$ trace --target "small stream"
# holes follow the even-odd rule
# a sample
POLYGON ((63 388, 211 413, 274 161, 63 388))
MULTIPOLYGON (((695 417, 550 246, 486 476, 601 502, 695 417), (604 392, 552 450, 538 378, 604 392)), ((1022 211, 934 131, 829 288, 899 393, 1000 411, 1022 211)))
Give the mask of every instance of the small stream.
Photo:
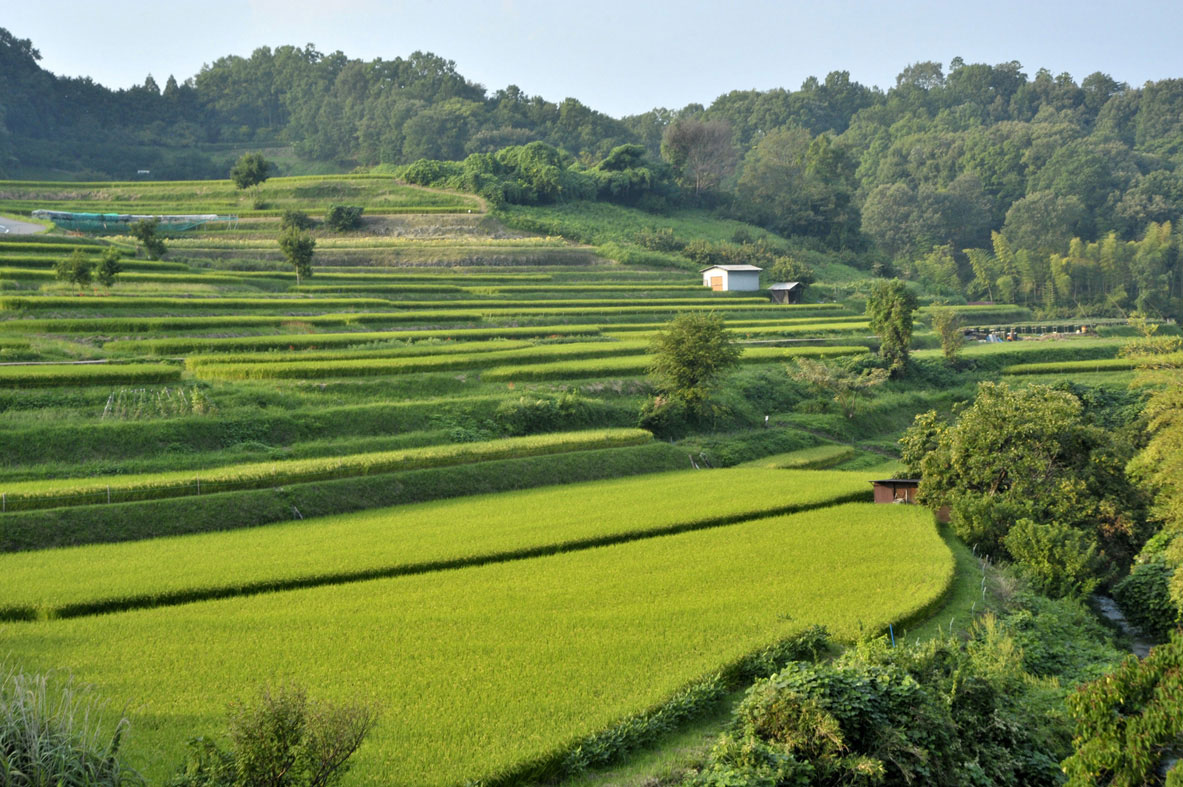
MULTIPOLYGON (((1145 659, 1156 642, 1149 639, 1135 626, 1128 621, 1115 601, 1111 597, 1094 594, 1090 600, 1093 606, 1100 615, 1117 626, 1122 633, 1128 638, 1130 650, 1140 659, 1145 659)), ((1182 752, 1168 749, 1159 768, 1159 776, 1165 777, 1168 771, 1176 765, 1182 752)))
POLYGON ((1104 618, 1112 623, 1128 638, 1130 649, 1140 659, 1146 658, 1155 643, 1144 635, 1138 628, 1129 622, 1120 609, 1117 603, 1111 597, 1094 594, 1090 599, 1097 612, 1104 618))

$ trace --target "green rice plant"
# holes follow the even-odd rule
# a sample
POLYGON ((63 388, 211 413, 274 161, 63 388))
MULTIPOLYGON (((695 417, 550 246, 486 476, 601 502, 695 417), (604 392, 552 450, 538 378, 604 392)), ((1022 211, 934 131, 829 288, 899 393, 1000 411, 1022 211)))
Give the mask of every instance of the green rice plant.
POLYGON ((182 387, 170 389, 166 386, 158 390, 122 388, 111 393, 103 410, 101 418, 118 420, 164 418, 212 414, 216 409, 205 393, 199 387, 193 387, 187 391, 182 387))
POLYGON ((681 688, 819 624, 844 642, 920 616, 943 596, 952 578, 953 560, 926 511, 918 507, 851 505, 520 561, 187 605, 8 627, 4 643, 14 661, 32 670, 69 662, 112 701, 136 702, 131 721, 151 719, 128 745, 128 759, 159 783, 179 761, 187 734, 219 720, 228 701, 279 674, 298 680, 316 695, 337 701, 361 685, 391 723, 379 723, 354 760, 350 779, 357 784, 452 784, 488 778, 567 753, 573 743, 677 694, 681 688))
POLYGON ((214 353, 191 355, 185 359, 186 368, 194 372, 201 366, 212 364, 247 364, 355 360, 355 359, 436 356, 455 354, 495 352, 533 347, 533 342, 525 340, 510 340, 493 338, 489 340, 445 342, 426 341, 411 343, 387 341, 383 347, 380 343, 370 343, 379 346, 361 346, 353 349, 304 350, 231 353, 214 353))
MULTIPOLYGON (((865 321, 843 321, 826 323, 806 322, 799 324, 773 324, 751 327, 726 325, 731 334, 738 339, 753 338, 757 337, 764 338, 772 336, 807 337, 837 334, 847 334, 866 335, 870 334, 869 323, 865 321)), ((650 333, 638 331, 623 331, 618 333, 613 325, 606 333, 634 337, 651 337, 657 335, 657 331, 650 333)))
POLYGON ((996 322, 1019 322, 1031 320, 1033 316, 1031 310, 1025 307, 1006 304, 976 304, 972 305, 939 306, 933 305, 924 307, 919 311, 922 319, 930 320, 933 312, 943 310, 949 310, 954 311, 962 317, 964 324, 968 326, 996 322))
POLYGON ((60 617, 100 610, 152 605, 262 590, 416 572, 438 567, 473 564, 702 528, 871 498, 870 475, 863 472, 716 470, 710 485, 694 470, 471 497, 303 520, 267 527, 136 542, 0 555, 0 618, 60 617), (581 501, 577 506, 568 505, 573 496, 581 501))
POLYGON ((1071 361, 1014 364, 1003 367, 1002 373, 1008 375, 1053 374, 1062 374, 1080 372, 1088 373, 1093 372, 1126 371, 1139 368, 1141 359, 1129 358, 1101 358, 1103 359, 1071 361))
MULTIPOLYGON (((586 377, 615 376, 634 376, 646 374, 650 361, 649 356, 618 356, 614 357, 497 367, 482 372, 481 379, 487 382, 570 379, 586 377)), ((740 363, 766 363, 801 357, 834 357, 866 353, 869 348, 862 346, 811 346, 807 347, 747 347, 740 359, 740 363)))
MULTIPOLYGON (((755 328, 804 325, 825 325, 848 322, 855 319, 849 315, 826 316, 822 315, 807 316, 793 316, 780 319, 775 318, 761 319, 725 319, 725 324, 728 329, 741 334, 745 328, 755 328)), ((615 323, 606 330, 612 333, 623 333, 636 332, 651 333, 659 331, 665 328, 667 324, 663 322, 646 322, 644 323, 615 323)))
POLYGON ((241 412, 223 412, 217 419, 195 416, 145 421, 97 420, 108 392, 95 395, 94 403, 96 420, 87 422, 42 420, 22 426, 8 426, 5 430, 4 451, 0 451, 0 465, 10 467, 39 462, 66 461, 77 462, 158 455, 179 449, 188 452, 218 451, 250 440, 277 446, 305 440, 373 434, 388 434, 454 425, 478 424, 495 417, 504 396, 432 397, 422 395, 410 401, 384 401, 333 406, 308 406, 295 410, 283 408, 251 409, 241 412))
POLYGON ((619 292, 658 293, 671 292, 688 293, 701 293, 703 288, 682 283, 616 283, 528 284, 517 284, 489 286, 470 286, 465 288, 474 294, 491 295, 522 293, 535 294, 582 292, 619 292))
POLYGON ((362 475, 367 475, 512 457, 582 450, 591 448, 642 444, 652 439, 650 432, 639 429, 603 429, 575 432, 566 432, 353 455, 267 462, 209 468, 203 470, 40 481, 11 482, 0 485, 4 511, 11 511, 209 494, 232 490, 260 488, 362 475))
MULTIPOLYGON (((1017 364, 1104 359, 1116 357, 1123 343, 1122 339, 1073 338, 1065 339, 1024 340, 1016 342, 976 343, 965 345, 959 354, 962 359, 972 362, 980 368, 1000 370, 1004 367, 1017 364)), ((912 355, 917 358, 939 358, 943 356, 939 349, 916 350, 912 355)))
POLYGON ((281 487, 135 502, 10 512, 0 517, 0 552, 32 550, 254 528, 302 516, 311 518, 456 497, 685 469, 689 464, 684 453, 667 443, 655 441, 641 445, 540 455, 292 485, 281 487))
POLYGON ((6 196, 6 210, 26 212, 36 208, 123 213, 133 210, 138 213, 232 213, 244 217, 258 215, 281 215, 284 209, 293 207, 321 213, 335 202, 345 199, 366 207, 366 214, 405 211, 429 213, 433 211, 478 212, 482 210, 480 201, 474 197, 400 184, 392 178, 367 175, 324 175, 270 178, 258 187, 258 197, 273 207, 267 210, 252 210, 230 180, 204 181, 103 182, 65 183, 22 181, 0 181, 6 196))
POLYGON ((518 349, 388 358, 369 357, 337 360, 320 359, 271 363, 232 363, 206 362, 191 366, 194 373, 203 379, 224 380, 313 379, 404 374, 465 369, 483 369, 510 361, 522 363, 544 363, 562 359, 577 359, 642 355, 649 350, 648 342, 583 342, 535 346, 518 349))
POLYGON ((196 310, 281 309, 293 310, 304 309, 313 311, 332 309, 393 307, 394 303, 384 299, 284 298, 241 298, 207 297, 180 298, 134 297, 112 295, 93 297, 26 296, 0 298, 0 311, 72 310, 85 309, 122 309, 196 310))
POLYGON ((456 284, 446 283, 388 283, 377 282, 370 284, 303 284, 291 287, 291 291, 311 294, 322 293, 348 293, 357 292, 380 293, 434 293, 469 292, 468 288, 464 288, 456 284))
POLYGON ((0 387, 36 387, 102 385, 135 385, 174 382, 182 376, 180 367, 163 364, 136 364, 120 365, 102 364, 27 365, 0 367, 0 387))
POLYGON ((821 469, 832 467, 856 456, 858 452, 853 446, 835 444, 826 444, 765 457, 744 463, 736 467, 782 469, 821 469))
MULTIPOLYGON (((0 265, 23 268, 51 269, 60 261, 63 256, 68 256, 68 252, 57 256, 51 256, 42 254, 32 255, 15 255, 3 253, 5 248, 0 245, 0 265)), ((120 265, 126 271, 190 273, 192 269, 184 263, 128 259, 120 259, 120 265)), ((100 247, 95 251, 102 251, 100 247)))
POLYGON ((493 341, 501 339, 553 338, 596 335, 602 326, 592 325, 552 326, 390 331, 382 332, 328 333, 213 338, 195 337, 181 337, 165 339, 116 341, 107 343, 103 348, 113 352, 167 355, 196 351, 301 350, 354 346, 393 341, 451 340, 493 341))

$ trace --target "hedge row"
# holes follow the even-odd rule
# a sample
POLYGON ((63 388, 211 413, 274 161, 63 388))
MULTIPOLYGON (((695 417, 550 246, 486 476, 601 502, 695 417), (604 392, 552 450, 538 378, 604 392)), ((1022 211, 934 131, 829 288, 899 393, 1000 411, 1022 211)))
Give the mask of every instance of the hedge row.
POLYGON ((299 518, 337 514, 399 504, 568 483, 685 468, 689 463, 684 454, 668 443, 652 442, 643 445, 519 458, 235 492, 89 507, 72 507, 16 512, 0 516, 0 551, 20 551, 87 544, 123 541, 252 527, 299 518))

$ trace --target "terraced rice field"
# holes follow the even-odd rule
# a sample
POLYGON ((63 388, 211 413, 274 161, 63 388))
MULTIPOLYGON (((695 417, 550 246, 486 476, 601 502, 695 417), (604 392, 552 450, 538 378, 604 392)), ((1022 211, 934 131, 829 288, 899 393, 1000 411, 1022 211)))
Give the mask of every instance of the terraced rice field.
POLYGON ((820 622, 843 640, 921 614, 946 591, 954 563, 927 513, 916 508, 854 505, 538 558, 449 571, 60 621, 7 624, 4 639, 13 657, 31 668, 66 667, 113 699, 136 706, 137 734, 128 747, 134 762, 158 780, 181 758, 181 742, 194 731, 216 727, 228 700, 279 676, 300 681, 321 697, 360 696, 379 704, 384 719, 357 758, 351 784, 452 784, 497 773, 546 754, 668 696, 678 688, 747 654, 820 622))
MULTIPOLYGON (((345 784, 455 784, 478 779, 516 781, 530 764, 550 763, 583 739, 817 623, 844 640, 925 614, 947 589, 954 563, 926 511, 869 505, 868 472, 780 468, 843 462, 858 452, 846 446, 822 446, 770 468, 710 469, 701 443, 657 440, 635 425, 653 391, 646 379, 652 335, 678 312, 719 312, 744 345, 744 375, 781 378, 794 357, 853 357, 868 352, 866 318, 839 304, 773 305, 760 296, 708 292, 692 268, 647 268, 610 263, 586 246, 508 231, 489 218, 478 198, 405 187, 383 177, 269 179, 260 191, 269 208, 253 211, 228 183, 3 184, 0 210, 60 209, 239 214, 239 225, 172 237, 167 261, 137 260, 129 238, 0 240, 0 361, 0 411, 0 644, 7 659, 28 670, 68 670, 132 717, 127 752, 154 784, 166 781, 193 735, 218 733, 227 702, 286 679, 304 684, 313 696, 370 700, 382 714, 345 784), (275 245, 281 211, 295 206, 315 216, 339 202, 365 206, 363 230, 345 235, 318 230, 315 275, 298 286, 275 245), (57 283, 52 268, 77 249, 92 260, 109 244, 125 250, 124 272, 111 289, 57 283)), ((751 426, 720 437, 765 455, 819 443, 811 433, 751 426)))

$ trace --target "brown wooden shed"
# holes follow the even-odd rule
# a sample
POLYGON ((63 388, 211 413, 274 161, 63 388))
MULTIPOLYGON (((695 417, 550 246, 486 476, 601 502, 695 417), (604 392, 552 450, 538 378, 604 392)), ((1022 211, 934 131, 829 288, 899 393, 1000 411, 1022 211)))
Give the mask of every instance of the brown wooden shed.
MULTIPOLYGON (((872 480, 875 503, 891 503, 914 504, 918 503, 918 490, 920 479, 897 479, 872 480)), ((935 511, 936 518, 939 522, 946 523, 950 522, 950 508, 946 504, 935 511)))
POLYGON ((873 486, 875 503, 901 503, 912 504, 916 503, 920 479, 886 479, 872 481, 873 486))

